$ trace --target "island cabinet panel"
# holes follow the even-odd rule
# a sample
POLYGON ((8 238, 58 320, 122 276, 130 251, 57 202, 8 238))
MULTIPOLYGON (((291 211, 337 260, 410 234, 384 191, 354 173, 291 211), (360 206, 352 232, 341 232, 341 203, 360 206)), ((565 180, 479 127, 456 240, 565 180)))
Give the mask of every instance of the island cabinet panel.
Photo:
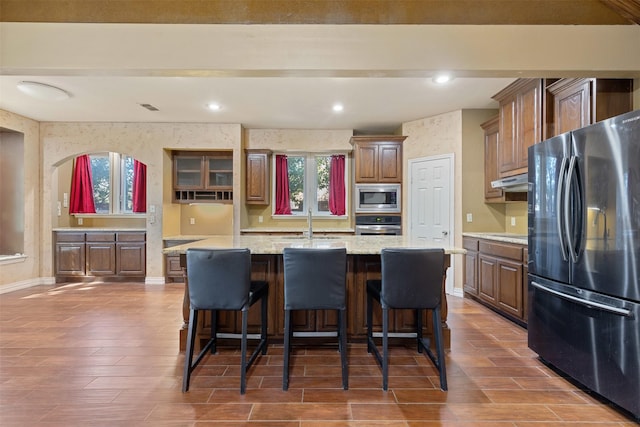
MULTIPOLYGON (((270 283, 277 278, 275 273, 277 268, 276 262, 278 261, 276 257, 261 255, 252 255, 252 280, 263 280, 270 283)), ((240 311, 219 311, 217 314, 218 328, 218 333, 223 334, 236 334, 241 333, 242 315, 240 311)), ((270 287, 268 301, 268 333, 272 334, 278 329, 276 325, 278 321, 278 317, 273 307, 277 306, 277 293, 272 285, 270 287)), ((249 309, 248 324, 248 331, 251 335, 260 333, 261 323, 261 304, 257 303, 249 309)), ((206 340, 206 337, 210 336, 211 320, 211 314, 207 311, 198 319, 203 336, 202 340, 206 340)), ((189 307, 188 303, 183 312, 188 320, 189 307)), ((181 349, 184 347, 181 342, 181 349)))
MULTIPOLYGON (((350 340, 364 341, 366 337, 366 280, 380 277, 380 257, 376 255, 348 255, 347 266, 347 333, 350 340)), ((283 339, 284 331, 284 295, 283 264, 281 255, 257 255, 252 255, 252 278, 258 280, 266 280, 270 283, 269 296, 268 333, 272 339, 279 341, 283 339)), ((337 325, 337 316, 335 310, 302 311, 294 311, 295 332, 308 333, 320 333, 335 332, 337 325)), ((415 332, 415 320, 414 310, 392 310, 390 317, 390 332, 415 332)), ((241 330, 241 318, 238 312, 218 312, 218 332, 222 334, 239 334, 241 330)), ((184 323, 180 333, 180 350, 185 349, 189 312, 188 293, 188 279, 185 283, 185 295, 183 306, 184 323)), ((202 346, 210 335, 211 318, 209 312, 199 318, 198 341, 202 346)), ((249 317, 250 333, 259 333, 260 307, 256 305, 250 309, 249 317)), ((428 337, 433 329, 431 314, 426 312, 423 317, 424 335, 428 337)), ((443 332, 446 345, 450 342, 450 332, 446 326, 446 298, 442 310, 442 322, 445 327, 443 332)), ((381 312, 379 305, 374 310, 374 331, 379 332, 381 328, 381 312)), ((180 254, 181 266, 185 265, 186 257, 180 254)))

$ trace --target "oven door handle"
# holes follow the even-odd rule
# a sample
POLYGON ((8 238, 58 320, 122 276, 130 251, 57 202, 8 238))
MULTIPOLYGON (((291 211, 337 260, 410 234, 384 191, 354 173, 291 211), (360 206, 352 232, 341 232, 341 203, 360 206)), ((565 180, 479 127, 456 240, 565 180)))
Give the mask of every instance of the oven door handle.
POLYGON ((393 230, 400 230, 402 226, 392 225, 357 225, 356 227, 357 229, 368 230, 376 231, 393 230))

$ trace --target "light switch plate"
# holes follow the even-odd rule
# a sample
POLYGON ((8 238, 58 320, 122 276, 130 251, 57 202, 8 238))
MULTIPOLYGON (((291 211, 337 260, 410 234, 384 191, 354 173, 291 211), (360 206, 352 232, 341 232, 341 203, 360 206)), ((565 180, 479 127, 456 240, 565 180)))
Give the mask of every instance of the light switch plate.
POLYGON ((511 217, 511 226, 516 226, 516 219, 515 217, 511 217))

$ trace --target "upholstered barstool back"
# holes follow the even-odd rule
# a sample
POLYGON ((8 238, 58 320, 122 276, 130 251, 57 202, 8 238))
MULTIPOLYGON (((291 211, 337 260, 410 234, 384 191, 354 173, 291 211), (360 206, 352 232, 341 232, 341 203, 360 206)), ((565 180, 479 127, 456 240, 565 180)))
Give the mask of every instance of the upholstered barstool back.
POLYGON ((416 309, 435 308, 440 304, 442 293, 442 283, 444 272, 444 251, 439 249, 398 249, 386 248, 381 251, 381 272, 382 276, 380 302, 383 308, 397 308, 416 309))
POLYGON ((446 371, 440 314, 443 282, 446 274, 444 253, 443 249, 401 248, 386 248, 381 251, 381 280, 367 280, 367 344, 368 352, 373 353, 382 368, 382 388, 388 390, 388 373, 389 309, 415 309, 416 336, 418 353, 424 350, 439 371, 442 390, 447 390, 446 371), (424 309, 432 310, 435 343, 437 352, 437 357, 431 352, 429 339, 422 338, 422 313, 424 309), (380 354, 373 336, 373 300, 378 302, 382 309, 382 354, 380 354))
POLYGON ((289 381, 289 359, 293 334, 293 326, 291 320, 293 310, 309 310, 330 309, 337 310, 338 318, 338 329, 337 333, 341 360, 343 389, 348 389, 348 372, 346 352, 346 272, 347 259, 346 249, 340 248, 317 249, 313 248, 285 248, 283 252, 284 274, 284 290, 285 332, 283 378, 283 390, 287 390, 289 381))
POLYGON ((186 256, 190 311, 183 381, 183 391, 188 391, 191 374, 207 352, 215 353, 217 341, 217 314, 219 310, 242 311, 241 350, 240 372, 241 382, 240 390, 243 395, 246 389, 246 373, 257 357, 259 353, 266 354, 267 348, 267 319, 268 283, 264 281, 251 281, 251 255, 249 249, 188 249, 186 256), (261 300, 261 330, 259 343, 247 361, 247 343, 248 313, 250 306, 261 300), (208 309, 211 313, 211 337, 193 362, 193 357, 199 312, 208 309))

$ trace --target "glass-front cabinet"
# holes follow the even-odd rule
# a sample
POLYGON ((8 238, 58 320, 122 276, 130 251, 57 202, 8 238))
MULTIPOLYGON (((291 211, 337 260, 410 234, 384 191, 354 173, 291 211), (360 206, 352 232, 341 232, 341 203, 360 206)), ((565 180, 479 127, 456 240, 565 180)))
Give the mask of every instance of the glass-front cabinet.
POLYGON ((231 151, 192 152, 184 151, 174 151, 173 156, 173 202, 178 203, 210 202, 215 203, 232 203, 233 197, 233 155, 231 151))

